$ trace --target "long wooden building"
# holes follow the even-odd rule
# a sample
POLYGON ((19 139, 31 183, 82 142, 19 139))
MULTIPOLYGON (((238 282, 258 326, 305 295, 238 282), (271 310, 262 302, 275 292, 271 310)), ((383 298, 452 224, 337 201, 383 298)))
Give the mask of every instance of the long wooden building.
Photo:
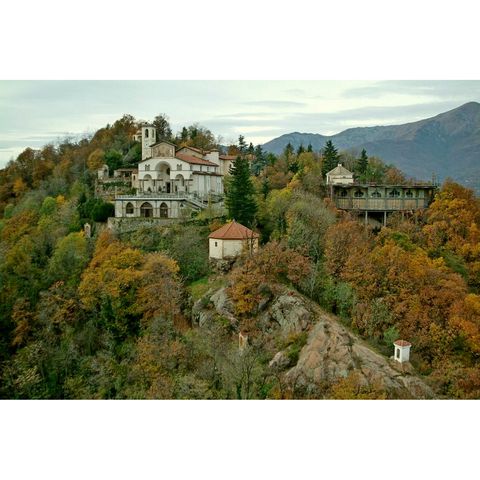
POLYGON ((338 209, 357 212, 364 215, 366 224, 371 213, 377 220, 380 214, 380 219, 385 226, 388 214, 394 212, 400 212, 405 213, 427 208, 432 201, 436 192, 437 186, 432 183, 419 184, 389 185, 370 183, 357 183, 353 180, 347 183, 344 181, 337 182, 335 176, 329 175, 326 180, 329 185, 330 195, 338 209))

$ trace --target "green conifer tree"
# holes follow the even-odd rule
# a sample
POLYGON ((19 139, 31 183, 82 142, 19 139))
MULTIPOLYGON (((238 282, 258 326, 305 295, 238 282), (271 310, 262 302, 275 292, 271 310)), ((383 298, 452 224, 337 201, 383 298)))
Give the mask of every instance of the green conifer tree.
POLYGON ((356 164, 356 170, 358 174, 361 178, 364 178, 367 171, 368 163, 368 157, 365 149, 362 149, 361 155, 359 159, 357 159, 356 164))
POLYGON ((250 167, 247 159, 240 156, 234 161, 230 171, 231 177, 226 194, 225 202, 229 217, 248 227, 252 227, 257 210, 257 206, 254 195, 255 191, 250 176, 250 167))
POLYGON ((294 153, 294 149, 290 142, 286 145, 286 146, 284 150, 284 155, 288 162, 288 158, 294 153))
POLYGON ((332 140, 328 140, 325 145, 323 152, 322 175, 325 177, 328 172, 336 167, 340 158, 337 150, 333 144, 332 140))

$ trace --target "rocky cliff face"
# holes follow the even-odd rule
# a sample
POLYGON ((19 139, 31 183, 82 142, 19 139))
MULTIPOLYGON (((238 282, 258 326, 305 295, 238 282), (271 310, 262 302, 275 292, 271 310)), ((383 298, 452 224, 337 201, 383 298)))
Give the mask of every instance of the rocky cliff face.
POLYGON ((323 312, 318 312, 315 316, 315 324, 309 333, 307 343, 301 351, 297 364, 287 372, 285 376, 286 382, 294 388, 304 391, 308 396, 315 395, 315 391, 321 391, 324 385, 346 377, 354 371, 359 384, 367 387, 373 387, 378 390, 387 392, 389 398, 434 398, 433 392, 415 373, 410 364, 401 365, 377 353, 370 348, 360 339, 350 332, 331 316, 323 312))
MULTIPOLYGON (((430 387, 416 374, 410 364, 401 365, 374 351, 363 341, 341 324, 335 316, 326 313, 318 305, 296 292, 283 288, 280 292, 271 296, 266 304, 262 306, 256 318, 257 336, 264 337, 266 347, 271 357, 269 368, 296 397, 324 398, 332 385, 354 374, 359 387, 372 388, 384 392, 387 398, 433 398, 434 394, 430 387), (281 349, 275 348, 278 344, 285 346, 281 349)), ((196 302, 192 311, 194 320, 200 328, 208 328, 208 325, 220 319, 228 321, 232 329, 239 330, 242 324, 235 316, 232 303, 228 297, 226 288, 209 292, 205 297, 196 302)), ((249 335, 251 342, 253 337, 249 335)))

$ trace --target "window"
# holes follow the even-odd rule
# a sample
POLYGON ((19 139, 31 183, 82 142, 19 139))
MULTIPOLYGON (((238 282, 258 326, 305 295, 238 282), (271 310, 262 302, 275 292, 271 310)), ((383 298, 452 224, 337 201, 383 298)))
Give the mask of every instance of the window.
POLYGON ((400 197, 400 193, 399 190, 395 189, 394 189, 389 192, 389 197, 393 198, 397 198, 400 197))
POLYGON ((406 197, 411 198, 413 197, 413 192, 411 190, 407 190, 406 195, 405 193, 406 197))
POLYGON ((218 245, 217 241, 215 241, 215 247, 219 246, 218 245))
POLYGON ((381 197, 381 193, 377 190, 376 190, 370 195, 374 198, 379 198, 381 197))
POLYGON ((160 206, 160 218, 168 218, 168 207, 166 203, 162 203, 160 206))
POLYGON ((354 193, 354 195, 356 198, 360 198, 364 196, 364 192, 360 190, 356 190, 354 193))
POLYGON ((145 171, 150 171, 150 165, 145 165, 145 171))
POLYGON ((182 164, 177 164, 177 170, 182 170, 182 164))
POLYGON ((167 175, 171 174, 170 173, 170 168, 167 168, 166 171, 167 175))
POLYGON ((149 130, 147 128, 145 131, 145 138, 148 138, 149 134, 149 130))
POLYGON ((133 214, 134 212, 134 208, 133 204, 129 202, 128 204, 127 202, 126 209, 126 214, 133 214))
POLYGON ((399 358, 400 358, 400 350, 398 347, 396 350, 396 357, 399 358))
POLYGON ((140 210, 141 217, 148 218, 153 217, 153 208, 151 204, 147 202, 146 202, 141 205, 140 210))
POLYGON ((342 189, 340 193, 340 196, 343 197, 347 197, 348 193, 347 190, 343 189, 342 189))

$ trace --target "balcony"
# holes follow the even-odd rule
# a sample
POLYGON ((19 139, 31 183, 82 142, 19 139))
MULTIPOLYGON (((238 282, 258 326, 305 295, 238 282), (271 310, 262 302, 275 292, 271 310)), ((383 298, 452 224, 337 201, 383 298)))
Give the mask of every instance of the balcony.
POLYGON ((402 211, 423 209, 428 207, 430 199, 428 198, 380 198, 359 197, 361 198, 348 197, 334 196, 334 201, 337 208, 345 210, 374 211, 402 211))

